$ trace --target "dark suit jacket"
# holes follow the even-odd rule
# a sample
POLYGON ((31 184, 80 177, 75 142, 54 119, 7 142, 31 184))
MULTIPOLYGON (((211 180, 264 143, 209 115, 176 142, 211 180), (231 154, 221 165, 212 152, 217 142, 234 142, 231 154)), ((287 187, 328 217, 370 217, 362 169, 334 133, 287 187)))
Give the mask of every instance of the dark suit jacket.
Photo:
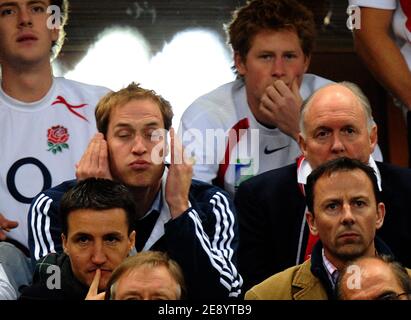
MULTIPOLYGON (((302 225, 306 207, 305 198, 299 188, 297 181, 297 165, 293 164, 279 169, 269 171, 252 178, 241 184, 236 194, 235 203, 239 217, 240 229, 239 260, 239 270, 244 279, 243 292, 274 274, 302 262, 309 233, 308 224, 302 225), (302 244, 301 256, 297 257, 299 240, 302 244)), ((382 187, 382 200, 386 206, 386 214, 383 227, 377 233, 393 252, 396 258, 407 267, 411 267, 411 206, 411 170, 382 163, 376 163, 381 173, 382 187)))

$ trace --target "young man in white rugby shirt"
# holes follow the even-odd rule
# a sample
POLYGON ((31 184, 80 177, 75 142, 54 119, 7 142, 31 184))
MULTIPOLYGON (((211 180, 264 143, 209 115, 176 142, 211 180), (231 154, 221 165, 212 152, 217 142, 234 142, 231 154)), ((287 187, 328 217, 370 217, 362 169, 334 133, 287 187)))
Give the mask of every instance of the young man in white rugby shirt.
POLYGON ((63 43, 65 33, 63 28, 67 20, 68 10, 68 0, 0 0, 0 62, 2 75, 0 93, 0 231, 0 240, 8 239, 18 243, 23 250, 28 244, 27 223, 27 213, 32 199, 43 190, 75 177, 75 165, 86 148, 89 140, 96 131, 94 112, 95 106, 101 96, 108 92, 106 88, 89 85, 52 76, 51 60, 56 57, 63 43))

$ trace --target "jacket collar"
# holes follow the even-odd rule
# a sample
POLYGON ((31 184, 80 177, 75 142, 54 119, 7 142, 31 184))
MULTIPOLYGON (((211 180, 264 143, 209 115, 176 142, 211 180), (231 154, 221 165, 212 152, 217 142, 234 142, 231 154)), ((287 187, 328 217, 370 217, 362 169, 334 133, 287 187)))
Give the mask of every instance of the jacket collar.
POLYGON ((74 275, 72 270, 69 256, 64 253, 58 254, 54 253, 50 253, 37 262, 36 267, 33 277, 33 284, 40 283, 46 286, 51 276, 49 267, 53 266, 57 267, 60 271, 61 281, 61 293, 58 289, 60 295, 62 292, 65 299, 76 300, 84 300, 87 294, 89 288, 78 280, 74 275))
POLYGON ((318 278, 326 292, 329 299, 335 299, 334 291, 333 286, 327 274, 327 271, 324 266, 322 256, 322 249, 323 247, 321 241, 318 241, 314 247, 311 257, 311 271, 314 276, 318 278))
MULTIPOLYGON (((318 241, 314 247, 311 257, 311 265, 310 269, 312 274, 317 278, 325 290, 329 299, 336 299, 335 292, 323 263, 322 252, 323 247, 321 241, 318 241)), ((393 256, 392 252, 382 239, 376 236, 374 241, 376 250, 379 255, 388 255, 393 256)))
POLYGON ((308 259, 298 268, 294 277, 292 281, 292 294, 293 300, 327 300, 328 298, 327 294, 320 280, 315 276, 313 274, 311 270, 312 266, 312 260, 308 259))

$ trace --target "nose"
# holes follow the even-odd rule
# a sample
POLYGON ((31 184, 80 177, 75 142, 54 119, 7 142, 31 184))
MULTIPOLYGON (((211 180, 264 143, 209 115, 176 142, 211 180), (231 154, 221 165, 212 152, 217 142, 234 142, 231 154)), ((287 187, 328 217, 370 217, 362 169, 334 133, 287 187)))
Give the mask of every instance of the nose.
POLYGON ((20 27, 31 27, 32 25, 32 18, 31 13, 30 13, 28 8, 22 8, 19 10, 18 19, 19 19, 18 22, 20 27))
POLYGON ((93 264, 98 265, 102 265, 107 261, 107 257, 105 252, 104 250, 103 243, 96 242, 93 248, 92 257, 91 259, 93 264))
POLYGON ((351 209, 351 208, 350 204, 344 204, 342 210, 342 224, 345 225, 351 225, 355 223, 355 218, 351 209))
POLYGON ((285 76, 285 72, 284 61, 283 63, 282 59, 274 59, 271 72, 272 73, 272 77, 278 78, 278 79, 283 77, 285 76))
POLYGON ((139 155, 143 154, 148 151, 143 137, 139 135, 136 135, 135 140, 134 138, 132 149, 132 153, 139 155))
POLYGON ((338 135, 336 135, 333 137, 333 141, 332 144, 331 149, 334 154, 339 154, 345 151, 345 149, 344 145, 342 141, 338 135))

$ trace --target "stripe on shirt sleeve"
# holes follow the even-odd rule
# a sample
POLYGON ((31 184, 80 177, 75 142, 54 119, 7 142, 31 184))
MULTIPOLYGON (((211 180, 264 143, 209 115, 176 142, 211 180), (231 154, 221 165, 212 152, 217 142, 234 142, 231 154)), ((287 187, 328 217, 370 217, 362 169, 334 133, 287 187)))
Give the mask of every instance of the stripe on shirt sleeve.
POLYGON ((193 209, 188 213, 189 217, 193 220, 195 228, 196 235, 202 247, 207 254, 211 264, 220 274, 220 283, 230 292, 229 295, 235 297, 239 295, 242 282, 241 277, 231 260, 234 252, 231 243, 234 236, 234 224, 235 220, 233 212, 230 209, 226 197, 221 193, 217 192, 210 201, 213 205, 213 212, 216 219, 214 236, 212 241, 205 232, 197 212, 193 209))

